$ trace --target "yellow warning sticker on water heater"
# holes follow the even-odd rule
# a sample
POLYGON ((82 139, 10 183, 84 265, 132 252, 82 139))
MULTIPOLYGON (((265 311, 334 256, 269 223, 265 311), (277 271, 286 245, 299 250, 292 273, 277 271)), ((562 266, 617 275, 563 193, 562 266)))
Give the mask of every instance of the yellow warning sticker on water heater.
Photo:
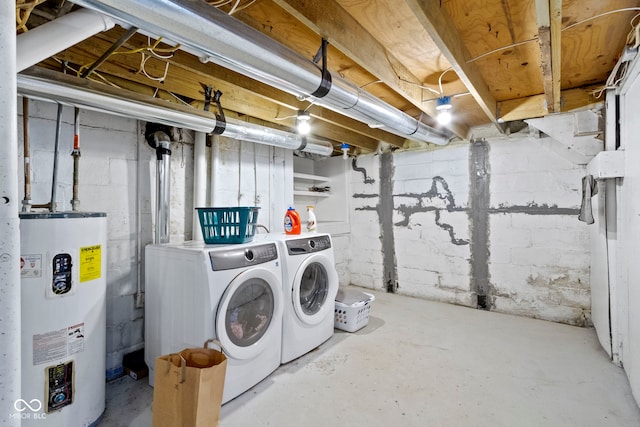
POLYGON ((93 245, 95 246, 81 247, 80 250, 79 270, 80 272, 80 283, 97 279, 101 277, 101 245, 93 245))

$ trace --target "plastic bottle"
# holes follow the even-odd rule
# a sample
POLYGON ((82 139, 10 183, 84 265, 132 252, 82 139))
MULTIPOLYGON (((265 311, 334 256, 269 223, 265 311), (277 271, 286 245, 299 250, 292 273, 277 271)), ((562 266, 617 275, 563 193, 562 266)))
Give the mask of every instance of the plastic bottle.
POLYGON ((284 228, 286 234, 301 234, 301 221, 300 216, 293 206, 290 206, 287 211, 284 217, 284 228))
POLYGON ((306 207, 307 209, 307 223, 306 227, 308 232, 313 232, 317 231, 317 226, 316 217, 314 211, 314 206, 310 205, 306 207))

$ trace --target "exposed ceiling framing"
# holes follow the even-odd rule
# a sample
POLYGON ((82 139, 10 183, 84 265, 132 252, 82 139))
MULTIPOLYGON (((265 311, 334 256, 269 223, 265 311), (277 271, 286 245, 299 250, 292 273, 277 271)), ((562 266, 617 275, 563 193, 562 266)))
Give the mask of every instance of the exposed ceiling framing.
MULTIPOLYGON (((448 132, 454 138, 467 139, 473 126, 492 124, 502 132, 513 122, 554 113, 589 108, 602 100, 598 96, 626 46, 636 44, 633 18, 640 10, 640 0, 327 0, 218 0, 207 2, 228 14, 309 59, 314 57, 324 37, 329 43, 327 63, 329 70, 387 103, 432 127, 448 132), (455 120, 444 128, 436 122, 436 99, 442 96, 451 96, 455 120)), ((64 60, 68 65, 68 72, 80 74, 109 49, 113 50, 88 78, 173 102, 186 103, 195 108, 203 109, 205 85, 223 91, 222 105, 232 116, 278 128, 293 129, 297 112, 306 108, 312 114, 314 135, 332 140, 337 150, 341 143, 348 143, 359 152, 375 151, 381 141, 396 147, 408 147, 406 139, 306 101, 217 65, 202 62, 200 58, 155 38, 138 33, 129 38, 123 37, 127 29, 117 26, 51 56, 38 65, 58 70, 64 60), (122 36, 121 47, 112 48, 122 36)), ((18 35, 80 7, 66 0, 16 0, 16 31, 18 35)))

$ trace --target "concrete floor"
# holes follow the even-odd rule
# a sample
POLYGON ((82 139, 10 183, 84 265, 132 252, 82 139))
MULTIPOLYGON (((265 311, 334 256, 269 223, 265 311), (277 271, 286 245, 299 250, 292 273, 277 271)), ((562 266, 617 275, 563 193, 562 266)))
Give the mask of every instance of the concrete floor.
MULTIPOLYGON (((612 364, 598 343, 594 330, 470 309, 378 292, 375 298, 368 327, 353 334, 339 331, 318 349, 280 368, 255 387, 222 407, 220 426, 224 427, 273 426, 277 427, 378 426, 510 426, 595 426, 640 426, 640 411, 633 398, 624 371, 612 364)), ((151 426, 152 391, 146 379, 137 381, 124 377, 107 385, 107 407, 101 426, 151 426)))

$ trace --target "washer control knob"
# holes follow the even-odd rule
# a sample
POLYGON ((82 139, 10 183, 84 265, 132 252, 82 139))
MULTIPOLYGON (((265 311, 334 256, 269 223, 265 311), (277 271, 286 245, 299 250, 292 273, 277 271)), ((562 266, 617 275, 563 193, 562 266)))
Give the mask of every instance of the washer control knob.
POLYGON ((308 243, 310 248, 313 249, 316 247, 316 244, 314 240, 309 240, 309 242, 308 243))
POLYGON ((245 259, 248 261, 253 261, 254 259, 254 254, 252 250, 251 249, 247 249, 246 251, 245 249, 245 259))

